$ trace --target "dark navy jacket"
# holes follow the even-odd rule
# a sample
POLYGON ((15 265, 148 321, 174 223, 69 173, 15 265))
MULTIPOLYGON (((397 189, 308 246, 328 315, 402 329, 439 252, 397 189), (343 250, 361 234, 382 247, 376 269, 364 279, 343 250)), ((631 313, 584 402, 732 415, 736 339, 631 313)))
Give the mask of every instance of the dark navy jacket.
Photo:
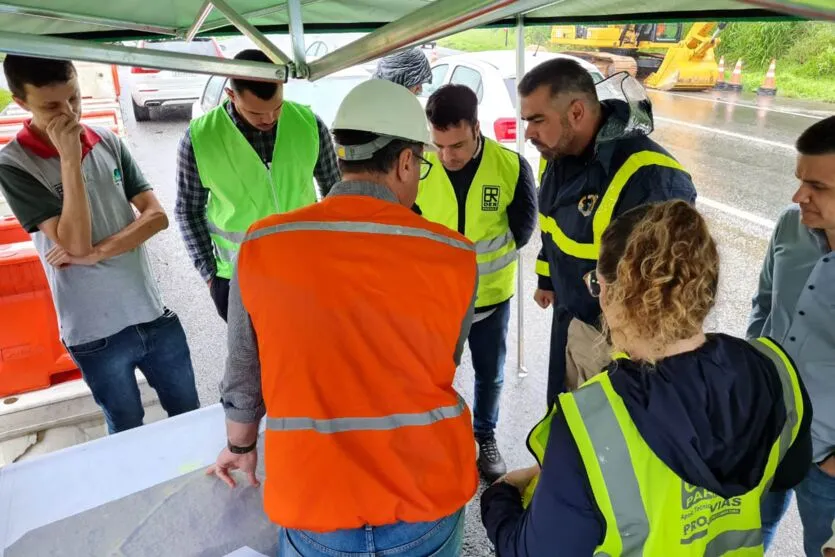
MULTIPOLYGON (((718 334, 709 336, 707 342, 697 350, 663 359, 651 370, 634 362, 619 360, 616 366, 610 363, 610 377, 614 390, 623 400, 642 437, 657 456, 685 481, 728 498, 749 491, 761 481, 769 451, 779 435, 785 421, 785 410, 779 376, 771 361, 741 339, 718 334)), ((605 535, 605 521, 594 501, 589 481, 577 447, 562 413, 558 411, 553 420, 540 479, 529 509, 523 509, 519 492, 510 484, 501 483, 491 487, 481 496, 482 519, 499 557, 530 556, 590 557, 605 535)), ((805 409, 798 437, 779 466, 771 490, 782 491, 797 485, 805 476, 811 461, 811 406, 805 388, 800 385, 805 409)))
MULTIPOLYGON (((630 106, 624 101, 610 100, 602 102, 605 121, 595 140, 581 157, 568 156, 547 164, 539 194, 539 213, 554 218, 563 232, 576 242, 591 243, 593 239, 592 223, 597 207, 613 177, 630 156, 641 151, 651 151, 670 156, 665 150, 647 136, 652 129, 651 107, 646 103, 630 106), (641 125, 635 125, 635 111, 643 109, 640 120, 641 125), (589 202, 593 198, 597 202, 589 213, 589 202)), ((570 256, 559 249, 549 234, 543 232, 539 260, 547 262, 551 277, 539 274, 539 288, 555 291, 557 304, 567 309, 572 315, 594 326, 598 325, 600 311, 598 301, 589 295, 582 277, 596 266, 596 261, 570 256)), ((641 168, 632 175, 622 192, 612 217, 645 203, 679 199, 694 203, 696 196, 695 188, 688 173, 673 168, 653 165, 641 168)))

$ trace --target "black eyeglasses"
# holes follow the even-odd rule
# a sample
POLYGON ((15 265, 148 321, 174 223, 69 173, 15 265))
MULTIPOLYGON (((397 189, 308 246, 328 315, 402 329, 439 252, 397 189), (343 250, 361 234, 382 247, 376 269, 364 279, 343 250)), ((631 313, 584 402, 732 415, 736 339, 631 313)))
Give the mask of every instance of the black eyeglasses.
POLYGON ((601 293, 601 289, 596 272, 596 270, 592 270, 584 275, 583 279, 590 294, 595 298, 599 297, 601 293))
POLYGON ((433 166, 433 164, 421 156, 420 155, 416 155, 420 163, 420 181, 426 178, 430 172, 433 166))

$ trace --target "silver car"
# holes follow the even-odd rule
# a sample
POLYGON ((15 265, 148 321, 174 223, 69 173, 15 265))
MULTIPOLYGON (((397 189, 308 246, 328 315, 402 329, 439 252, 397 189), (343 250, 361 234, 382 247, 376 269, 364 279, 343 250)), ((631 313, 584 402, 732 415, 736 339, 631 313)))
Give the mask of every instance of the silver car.
MULTIPOLYGON (((208 75, 134 67, 131 70, 131 91, 134 116, 137 122, 151 120, 151 107, 172 106, 190 106, 200 98, 207 81, 208 75)), ((223 48, 214 38, 198 38, 189 43, 182 41, 141 41, 138 46, 144 48, 208 56, 223 57, 223 48)))

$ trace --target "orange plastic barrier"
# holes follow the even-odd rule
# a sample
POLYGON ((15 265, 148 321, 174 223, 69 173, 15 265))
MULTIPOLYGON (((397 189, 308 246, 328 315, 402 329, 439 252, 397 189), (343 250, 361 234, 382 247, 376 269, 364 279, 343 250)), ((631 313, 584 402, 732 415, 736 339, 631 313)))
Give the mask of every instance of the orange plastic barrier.
POLYGON ((14 216, 10 216, 4 217, 0 216, 0 245, 29 241, 30 239, 29 234, 22 228, 17 220, 14 216))
POLYGON ((0 313, 3 317, 0 321, 0 397, 44 388, 66 381, 79 379, 81 374, 59 339, 58 323, 46 277, 32 241, 0 245, 0 313))

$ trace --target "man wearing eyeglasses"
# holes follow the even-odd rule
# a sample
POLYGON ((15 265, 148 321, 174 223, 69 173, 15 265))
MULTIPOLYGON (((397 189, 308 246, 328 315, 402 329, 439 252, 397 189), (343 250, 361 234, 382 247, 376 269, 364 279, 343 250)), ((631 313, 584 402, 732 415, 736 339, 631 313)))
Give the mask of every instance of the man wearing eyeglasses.
POLYGON ((531 168, 524 158, 482 135, 479 126, 476 94, 465 85, 445 85, 430 95, 426 107, 432 138, 438 152, 425 155, 433 167, 421 182, 416 207, 425 218, 465 235, 476 247, 479 271, 479 285, 475 307, 475 318, 468 340, 475 374, 474 429, 479 448, 478 466, 487 481, 493 481, 507 472, 495 439, 502 386, 511 298, 515 292, 518 252, 529 240, 536 225, 536 190, 531 168))

